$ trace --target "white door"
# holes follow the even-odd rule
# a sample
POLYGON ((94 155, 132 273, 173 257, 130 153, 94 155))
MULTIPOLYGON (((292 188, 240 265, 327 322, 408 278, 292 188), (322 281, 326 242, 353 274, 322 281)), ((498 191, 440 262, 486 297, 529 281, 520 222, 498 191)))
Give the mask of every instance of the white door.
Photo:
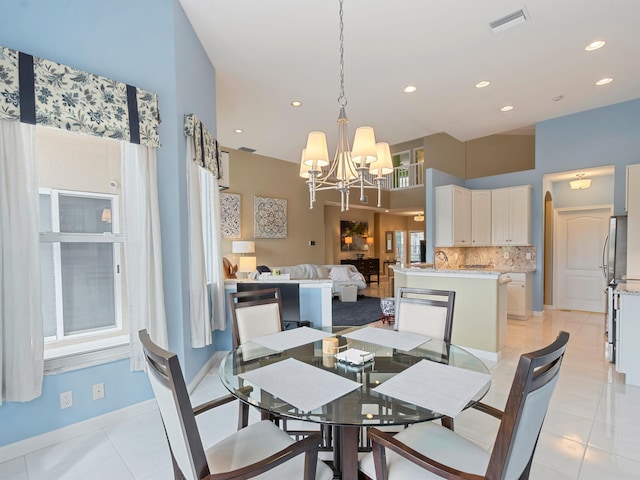
POLYGON ((597 312, 605 313, 606 297, 604 292, 606 285, 602 273, 602 250, 608 230, 609 218, 612 214, 612 209, 608 207, 582 209, 557 209, 555 215, 554 268, 555 284, 554 304, 556 308, 597 312))

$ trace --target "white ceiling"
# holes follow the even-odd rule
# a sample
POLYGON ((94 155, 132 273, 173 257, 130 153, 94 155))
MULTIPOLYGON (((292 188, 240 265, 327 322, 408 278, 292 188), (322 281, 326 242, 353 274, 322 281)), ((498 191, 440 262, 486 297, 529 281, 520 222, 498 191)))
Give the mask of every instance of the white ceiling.
MULTIPOLYGON (((397 144, 443 131, 461 141, 518 129, 531 132, 536 122, 625 101, 640 98, 640 0, 530 0, 526 3, 512 0, 344 0, 345 91, 351 136, 358 125, 373 125, 377 140, 397 144), (527 22, 495 35, 488 23, 525 7, 530 17, 527 22), (606 47, 590 53, 583 48, 596 39, 606 40, 606 47), (594 83, 602 77, 614 77, 614 82, 598 88, 594 83), (408 83, 417 86, 417 92, 408 95, 401 91, 408 83), (491 80, 491 86, 478 90, 474 86, 479 80, 491 80), (504 114, 499 108, 510 103, 515 108, 504 114), (551 99, 562 94, 561 102, 551 99)), ((309 130, 326 131, 331 156, 336 144, 339 86, 338 0, 179 0, 216 69, 217 115, 217 137, 222 145, 232 148, 249 147, 261 154, 297 163, 309 130), (301 108, 290 107, 291 100, 303 101, 301 108), (242 134, 233 133, 236 128, 244 129, 242 134)))

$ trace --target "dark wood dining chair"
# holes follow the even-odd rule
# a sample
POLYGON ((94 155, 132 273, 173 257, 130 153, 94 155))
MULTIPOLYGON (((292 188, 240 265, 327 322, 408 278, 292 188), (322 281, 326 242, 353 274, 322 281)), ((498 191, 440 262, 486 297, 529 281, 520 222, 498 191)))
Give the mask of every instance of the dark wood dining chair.
POLYGON ((452 335, 455 295, 455 291, 400 287, 397 293, 395 303, 395 330, 411 332, 438 339, 450 344, 452 335))
POLYGON ((360 464, 361 471, 367 478, 381 480, 437 478, 477 480, 528 479, 538 439, 553 391, 557 382, 561 364, 569 338, 569 333, 562 331, 554 342, 545 348, 521 356, 517 368, 504 412, 480 402, 473 407, 501 420, 493 449, 490 453, 480 446, 433 422, 428 422, 414 425, 393 436, 374 428, 369 429, 368 434, 373 446, 372 452, 363 458, 360 464))
POLYGON ((231 395, 216 399, 199 406, 192 408, 177 356, 153 343, 146 330, 140 330, 139 335, 143 348, 149 379, 156 398, 172 457, 175 479, 246 479, 267 472, 264 478, 283 479, 327 480, 333 477, 332 470, 322 462, 318 462, 318 450, 321 439, 319 434, 310 435, 295 443, 292 438, 268 420, 254 423, 232 434, 216 444, 205 450, 201 441, 195 416, 237 399, 231 395))
POLYGON ((281 296, 279 288, 267 288, 269 289, 235 292, 229 293, 229 302, 231 311, 233 348, 237 348, 252 339, 261 336, 279 332, 284 330, 283 313, 281 296))

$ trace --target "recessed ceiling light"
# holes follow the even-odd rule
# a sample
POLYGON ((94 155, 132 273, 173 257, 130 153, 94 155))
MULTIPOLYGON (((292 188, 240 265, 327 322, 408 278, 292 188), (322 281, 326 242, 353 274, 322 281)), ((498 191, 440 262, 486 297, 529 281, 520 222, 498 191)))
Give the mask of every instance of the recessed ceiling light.
POLYGON ((408 85, 402 90, 406 93, 412 93, 416 91, 417 89, 417 87, 412 85, 408 85))
POLYGON ((612 82, 614 78, 608 77, 600 79, 596 83, 596 85, 600 86, 605 85, 612 82))
POLYGON ((511 105, 508 105, 501 107, 500 111, 505 112, 513 110, 514 107, 511 105))
POLYGON ((235 129, 234 132, 239 134, 244 132, 243 131, 242 129, 241 129, 235 129))
POLYGON ((475 87, 481 89, 479 88, 484 88, 490 85, 490 83, 492 82, 484 80, 486 81, 481 81, 476 84, 475 87))
POLYGON ((296 107, 300 107, 302 104, 302 102, 298 101, 292 101, 291 104, 291 106, 296 107))
POLYGON ((564 98, 563 95, 558 95, 553 97, 552 96, 552 101, 556 102, 560 101, 564 98))
POLYGON ((586 51, 593 51, 602 48, 606 43, 606 41, 602 40, 597 40, 587 45, 585 48, 586 51))

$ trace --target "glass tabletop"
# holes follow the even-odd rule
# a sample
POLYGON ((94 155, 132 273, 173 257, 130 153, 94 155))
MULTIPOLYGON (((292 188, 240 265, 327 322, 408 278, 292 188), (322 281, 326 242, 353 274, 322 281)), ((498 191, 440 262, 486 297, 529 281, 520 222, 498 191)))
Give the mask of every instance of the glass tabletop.
MULTIPOLYGON (((406 351, 351 339, 343 336, 363 327, 326 327, 321 329, 334 334, 340 346, 364 350, 375 354, 374 360, 361 365, 352 365, 336 360, 335 355, 323 354, 322 341, 318 341, 282 351, 275 351, 250 341, 223 357, 219 372, 220 378, 227 389, 244 402, 283 417, 335 425, 372 426, 408 424, 440 418, 443 414, 373 391, 377 387, 397 374, 422 361, 427 360, 486 374, 490 372, 482 361, 462 348, 432 338, 415 349, 406 351), (359 383, 361 387, 309 412, 303 412, 239 376, 243 374, 288 359, 293 359, 359 383)), ((490 381, 475 395, 467 407, 481 400, 490 388, 490 381)))

